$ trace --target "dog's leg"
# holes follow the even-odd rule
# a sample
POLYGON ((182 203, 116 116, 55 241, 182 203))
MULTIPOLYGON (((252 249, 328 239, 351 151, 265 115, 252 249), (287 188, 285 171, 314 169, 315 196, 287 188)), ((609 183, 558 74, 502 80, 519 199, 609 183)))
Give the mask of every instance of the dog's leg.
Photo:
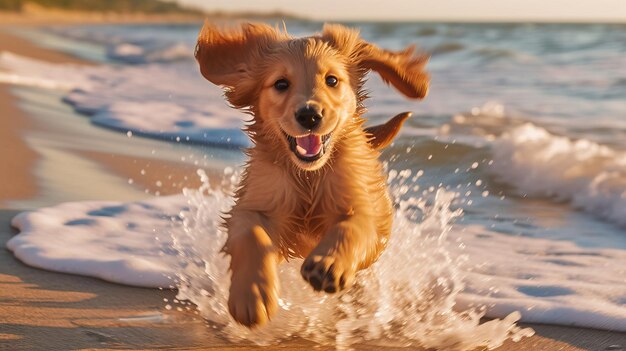
POLYGON ((384 244, 379 239, 376 233, 375 227, 370 217, 354 215, 334 225, 329 232, 313 250, 305 260, 301 269, 301 273, 304 279, 309 282, 316 291, 324 290, 330 294, 343 289, 351 284, 357 270, 367 267, 375 260, 384 244))
POLYGON ((280 259, 279 253, 265 230, 261 225, 261 217, 258 213, 245 211, 234 213, 228 222, 229 236, 224 251, 231 256, 231 284, 228 304, 230 313, 237 322, 248 327, 265 324, 276 312, 278 305, 278 295, 279 285, 277 277, 277 265, 280 259))

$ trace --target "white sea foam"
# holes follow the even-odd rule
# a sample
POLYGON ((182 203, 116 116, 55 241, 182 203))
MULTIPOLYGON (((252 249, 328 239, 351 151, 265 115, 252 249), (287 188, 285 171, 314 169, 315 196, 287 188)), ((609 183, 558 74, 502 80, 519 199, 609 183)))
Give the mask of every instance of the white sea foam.
POLYGON ((575 207, 622 226, 626 226, 626 153, 619 152, 585 139, 573 140, 566 137, 554 135, 545 130, 530 123, 526 123, 503 133, 493 144, 494 163, 492 169, 499 179, 515 186, 519 194, 526 196, 541 197, 552 197, 560 201, 568 201, 575 207))
POLYGON ((250 142, 245 134, 240 130, 247 116, 227 106, 219 89, 208 84, 198 72, 189 69, 188 63, 172 64, 166 69, 157 64, 138 66, 111 66, 81 67, 46 63, 3 52, 0 56, 0 82, 68 91, 65 100, 79 112, 90 115, 93 123, 125 132, 132 130, 132 134, 183 142, 191 142, 232 148, 249 146, 250 142))
POLYGON ((85 68, 69 64, 63 65, 58 65, 46 63, 42 61, 20 56, 6 51, 0 51, 0 82, 9 84, 39 87, 47 89, 64 90, 68 90, 80 85, 85 88, 90 88, 89 81, 86 76, 85 68))
POLYGON ((130 203, 108 202, 83 202, 65 203, 49 208, 42 208, 32 212, 21 213, 13 219, 12 225, 20 229, 21 234, 12 238, 7 245, 17 258, 31 266, 54 271, 95 277, 112 282, 136 286, 155 287, 167 287, 173 284, 174 269, 173 260, 163 253, 171 244, 169 235, 159 235, 167 232, 172 222, 172 218, 176 218, 186 202, 182 195, 166 198, 158 198, 145 202, 130 203))
POLYGON ((172 62, 180 60, 193 60, 193 48, 184 43, 175 43, 169 46, 155 46, 157 47, 143 45, 143 46, 130 43, 111 44, 108 48, 107 55, 109 58, 133 64, 142 63, 172 62))
POLYGON ((486 316, 502 316, 513 311, 520 311, 523 321, 550 324, 587 327, 608 330, 626 331, 626 267, 619 262, 626 262, 626 251, 617 249, 600 249, 582 248, 571 242, 508 235, 492 232, 478 226, 462 227, 459 234, 469 260, 467 267, 466 285, 459 301, 462 305, 479 303, 487 306, 486 316))

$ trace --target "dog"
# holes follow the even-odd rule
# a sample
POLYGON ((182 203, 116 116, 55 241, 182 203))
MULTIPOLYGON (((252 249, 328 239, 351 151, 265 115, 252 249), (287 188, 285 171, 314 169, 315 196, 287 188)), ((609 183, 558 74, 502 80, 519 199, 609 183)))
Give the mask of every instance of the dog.
POLYGON ((283 259, 304 258, 301 270, 302 277, 317 291, 333 293, 350 286, 357 271, 368 267, 379 257, 389 238, 392 222, 392 206, 378 150, 390 144, 409 114, 404 113, 379 126, 364 128, 365 78, 369 71, 374 71, 408 98, 421 99, 427 95, 430 77, 423 69, 429 57, 410 47, 398 52, 384 50, 360 38, 358 31, 339 25, 325 24, 321 33, 309 37, 293 38, 286 31, 262 23, 244 23, 227 29, 206 22, 199 34, 195 54, 202 75, 211 82, 223 88, 225 97, 232 107, 252 115, 245 128, 254 145, 246 151, 248 160, 235 196, 235 205, 224 217, 224 227, 228 234, 223 250, 230 258, 231 284, 228 302, 229 311, 236 322, 249 327, 265 324, 277 312, 279 291, 277 266, 283 259))

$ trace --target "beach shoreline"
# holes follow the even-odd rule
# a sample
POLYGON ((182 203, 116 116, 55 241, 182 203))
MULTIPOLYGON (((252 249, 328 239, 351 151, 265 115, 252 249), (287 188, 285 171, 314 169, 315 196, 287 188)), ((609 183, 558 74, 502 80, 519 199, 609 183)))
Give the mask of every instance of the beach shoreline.
MULTIPOLYGON (((37 179, 35 173, 42 161, 42 156, 26 142, 27 134, 37 132, 55 134, 49 127, 37 123, 36 119, 20 106, 20 99, 10 85, 0 83, 0 113, 8 118, 4 128, 0 129, 0 158, 10 166, 0 170, 0 178, 6 180, 0 184, 0 206, 5 208, 16 201, 28 200, 41 194, 42 188, 46 188, 41 179, 37 179)), ((201 184, 195 170, 199 167, 181 161, 160 159, 147 152, 123 153, 119 150, 84 149, 77 148, 73 150, 62 150, 75 157, 98 165, 124 183, 131 181, 127 186, 148 194, 168 195, 179 194, 184 187, 196 188, 201 184), (159 173, 163 175, 163 179, 158 178, 159 173)), ((76 66, 95 65, 95 63, 60 52, 40 47, 15 34, 16 28, 7 27, 12 31, 0 29, 0 52, 4 51, 54 64, 71 64, 76 66)), ((102 134, 105 133, 123 139, 127 137, 121 133, 93 126, 87 126, 102 134)), ((162 141, 145 140, 136 138, 137 143, 153 143, 155 148, 169 143, 162 141)), ((85 122, 84 117, 76 116, 80 122, 85 122)), ((65 105, 59 100, 58 104, 65 105)), ((144 149, 149 146, 141 145, 144 149)))
POLYGON ((30 172, 36 161, 37 157, 36 153, 25 145, 24 141, 19 137, 23 129, 29 127, 29 120, 17 107, 14 102, 14 98, 9 92, 8 87, 0 84, 0 116, 15 116, 18 118, 8 118, 3 123, 3 128, 0 128, 0 159, 4 161, 7 166, 0 169, 0 179, 4 179, 0 184, 0 206, 3 205, 4 200, 16 198, 27 198, 33 196, 37 193, 37 186, 34 178, 30 172))
POLYGON ((166 23, 179 23, 200 22, 210 15, 195 13, 171 13, 155 14, 138 12, 134 13, 98 12, 59 9, 55 8, 46 8, 32 4, 26 4, 23 9, 19 12, 0 11, 0 23, 5 26, 26 25, 47 25, 70 24, 143 24, 166 23))
MULTIPOLYGON (((0 206, 8 200, 29 198, 37 194, 37 184, 32 174, 32 170, 38 157, 35 151, 29 148, 23 139, 25 129, 32 128, 33 124, 28 115, 17 106, 16 99, 10 92, 10 86, 0 83, 0 116, 13 116, 5 119, 4 127, 0 129, 0 159, 7 163, 9 167, 3 167, 0 171, 0 178, 4 180, 0 185, 0 206)), ((35 57, 42 60, 54 63, 70 63, 80 65, 86 65, 91 63, 64 54, 40 48, 25 40, 16 36, 0 30, 0 52, 6 51, 30 57, 35 57)))
MULTIPOLYGON (((73 340, 73 348, 126 349, 218 349, 222 350, 254 348, 254 346, 232 344, 211 333, 202 321, 189 312, 167 310, 165 299, 172 301, 175 292, 133 288, 103 282, 96 279, 49 272, 27 267, 16 260, 6 249, 0 253, 0 284, 3 288, 0 294, 0 349, 6 344, 10 350, 46 350, 66 347, 67 340, 73 340)), ((10 190, 0 189, 0 205, 9 200, 23 199, 36 196, 38 191, 36 181, 32 173, 39 156, 19 138, 27 130, 36 127, 27 113, 22 110, 8 86, 0 84, 0 113, 11 117, 0 138, 10 145, 0 149, 0 159, 10 166, 5 168, 8 178, 3 178, 10 190)), ((622 349, 626 348, 626 334, 560 326, 531 325, 536 331, 536 335, 516 343, 509 341, 497 350, 603 350, 619 345, 622 349)), ((121 155, 86 153, 80 156, 89 158, 123 179, 130 177, 146 167, 146 162, 152 162, 157 174, 178 165, 161 163, 158 167, 159 161, 121 155)), ((18 37, 0 31, 0 51, 5 50, 29 57, 56 63, 91 64, 86 61, 53 51, 40 48, 18 37)), ((4 247, 7 240, 16 233, 10 227, 10 219, 19 212, 10 208, 0 211, 0 242, 4 247)), ((168 191, 155 185, 157 178, 148 178, 142 184, 139 178, 137 188, 146 188, 148 192, 178 193, 181 187, 173 187, 168 191)), ((280 349, 291 350, 312 347, 311 343, 301 340, 291 340, 281 344, 280 349)), ((194 167, 179 169, 178 179, 196 179, 194 167)), ((363 346, 356 349, 379 349, 373 346, 363 346)), ((198 185, 196 180, 187 185, 192 187, 198 185)), ((32 22, 28 24, 50 24, 32 22)), ((176 183, 186 185, 182 180, 176 183)))

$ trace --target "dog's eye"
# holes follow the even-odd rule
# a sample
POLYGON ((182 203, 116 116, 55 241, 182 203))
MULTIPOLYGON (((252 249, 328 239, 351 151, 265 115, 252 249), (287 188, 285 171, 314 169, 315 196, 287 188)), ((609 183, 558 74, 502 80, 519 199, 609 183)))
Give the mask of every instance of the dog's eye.
POLYGON ((326 84, 330 87, 335 87, 338 83, 338 79, 334 76, 331 75, 326 77, 326 84))
POLYGON ((274 88, 277 90, 281 92, 286 91, 289 87, 289 81, 285 79, 278 79, 274 84, 274 88))

